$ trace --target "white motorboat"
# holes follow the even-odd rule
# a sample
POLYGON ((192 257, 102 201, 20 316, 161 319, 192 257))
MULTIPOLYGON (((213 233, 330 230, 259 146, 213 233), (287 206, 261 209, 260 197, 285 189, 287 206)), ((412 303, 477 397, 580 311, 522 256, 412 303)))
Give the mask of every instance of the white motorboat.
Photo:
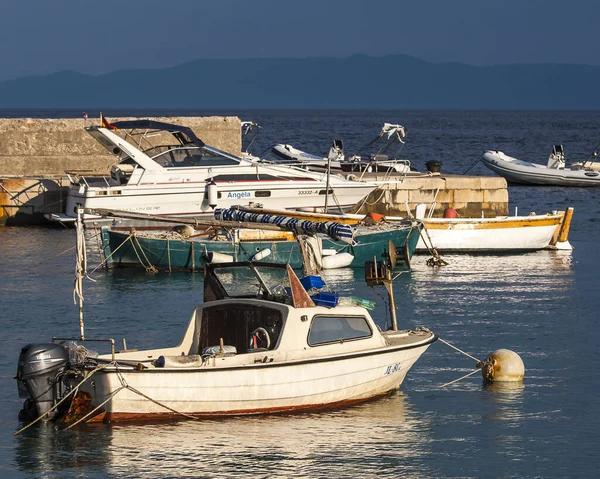
POLYGON ((506 179, 509 183, 522 184, 583 187, 600 186, 600 163, 595 161, 600 150, 599 144, 588 159, 582 162, 572 163, 570 167, 567 167, 562 145, 555 145, 549 157, 546 165, 539 164, 517 159, 507 155, 501 151, 487 151, 480 157, 484 165, 506 179))
POLYGON ((160 349, 123 351, 97 356, 89 353, 80 343, 67 346, 57 343, 28 345, 21 351, 17 380, 26 402, 22 417, 49 417, 60 401, 65 401, 68 390, 74 397, 65 420, 71 425, 86 421, 131 421, 186 418, 202 416, 252 414, 320 409, 344 406, 384 395, 399 388, 410 368, 437 338, 434 333, 424 328, 403 331, 395 329, 382 332, 365 308, 356 305, 353 297, 347 305, 339 305, 335 294, 322 292, 309 296, 308 292, 321 286, 314 276, 298 280, 290 266, 261 263, 223 263, 206 265, 204 285, 204 303, 196 307, 179 345, 160 349))
POLYGON ((342 140, 334 140, 327 157, 321 157, 302 151, 288 144, 277 144, 272 149, 273 153, 285 160, 314 169, 320 169, 328 167, 346 173, 383 172, 390 174, 405 174, 411 171, 409 160, 399 159, 395 157, 404 145, 407 132, 403 125, 385 123, 378 135, 360 148, 357 153, 349 158, 345 158, 342 140), (388 152, 393 145, 399 145, 398 151, 390 157, 388 152))
MULTIPOLYGON (((235 156, 206 145, 188 127, 147 120, 124 121, 108 124, 103 118, 101 127, 93 126, 85 129, 119 160, 111 169, 111 177, 95 177, 72 175, 65 214, 49 215, 50 219, 65 222, 74 222, 78 206, 88 209, 108 209, 185 217, 212 216, 214 208, 254 204, 280 208, 318 210, 327 206, 342 211, 352 206, 376 188, 374 183, 351 181, 322 173, 306 171, 292 166, 259 163, 235 156)), ((83 220, 101 221, 102 218, 87 214, 83 220)))

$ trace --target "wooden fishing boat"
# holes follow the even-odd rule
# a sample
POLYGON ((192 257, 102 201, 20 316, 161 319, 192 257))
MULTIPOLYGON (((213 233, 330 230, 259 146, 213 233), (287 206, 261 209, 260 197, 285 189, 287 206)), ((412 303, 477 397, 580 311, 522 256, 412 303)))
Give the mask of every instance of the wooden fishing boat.
POLYGON ((66 423, 135 421, 192 418, 202 416, 256 414, 333 408, 368 400, 398 389, 412 366, 438 337, 426 328, 401 331, 394 329, 382 332, 367 310, 360 306, 320 305, 315 296, 311 297, 289 266, 256 263, 207 264, 204 283, 204 302, 195 307, 179 346, 118 352, 96 356, 80 346, 71 344, 76 353, 69 358, 68 348, 61 344, 27 345, 21 352, 17 377, 29 397, 28 407, 33 416, 48 413, 71 392, 75 396, 65 417, 66 423), (49 379, 53 385, 44 403, 35 389, 49 379), (47 364, 56 370, 43 370, 47 364))
MULTIPOLYGON (((303 231, 288 232, 261 230, 263 224, 255 224, 257 229, 222 228, 210 229, 207 234, 183 236, 171 230, 153 231, 133 230, 123 231, 105 227, 101 229, 102 251, 107 267, 143 267, 154 270, 202 270, 206 263, 259 260, 288 264, 295 268, 303 268, 304 258, 295 234, 303 231)), ((392 224, 358 225, 343 231, 351 231, 351 237, 339 237, 339 231, 330 236, 324 232, 313 236, 309 243, 317 266, 326 269, 344 267, 363 267, 365 262, 381 256, 391 242, 401 252, 397 267, 408 268, 419 238, 423 223, 406 219, 392 224)), ((252 221, 252 215, 248 214, 241 221, 252 221)), ((277 215, 270 215, 274 218, 289 218, 277 215)), ((297 223, 290 222, 293 228, 297 228, 297 223)))
MULTIPOLYGON (((416 220, 423 224, 415 252, 423 252, 435 249, 439 252, 468 252, 504 253, 545 249, 572 249, 568 237, 574 209, 569 207, 566 211, 558 211, 547 214, 515 216, 499 216, 491 218, 428 218, 425 213, 426 205, 417 205, 415 212, 416 220)), ((350 225, 365 221, 365 216, 353 214, 338 215, 302 212, 288 212, 256 208, 242 208, 246 211, 255 213, 284 214, 295 218, 316 221, 333 221, 350 225)), ((384 223, 392 225, 399 221, 406 221, 406 218, 372 214, 368 216, 374 224, 384 223)))
POLYGON ((417 245, 417 251, 430 251, 433 246, 438 252, 477 252, 500 253, 537 250, 546 248, 555 249, 572 249, 568 237, 573 208, 569 208, 566 213, 562 211, 544 215, 512 216, 501 216, 490 218, 429 218, 423 219, 426 233, 422 235, 417 245))

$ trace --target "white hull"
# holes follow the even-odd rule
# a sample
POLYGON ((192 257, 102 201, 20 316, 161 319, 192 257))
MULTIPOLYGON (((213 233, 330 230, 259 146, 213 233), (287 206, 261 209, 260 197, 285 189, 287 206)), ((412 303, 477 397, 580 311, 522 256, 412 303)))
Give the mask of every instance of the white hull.
POLYGON ((219 367, 184 371, 176 369, 129 371, 121 369, 119 373, 106 371, 95 376, 95 388, 83 386, 92 396, 92 405, 98 405, 121 386, 120 376, 131 386, 157 402, 152 402, 128 389, 120 390, 106 406, 108 420, 136 420, 145 415, 174 416, 165 406, 182 413, 193 415, 214 415, 247 414, 332 407, 357 402, 382 395, 399 387, 411 367, 430 345, 426 344, 421 346, 387 351, 372 351, 350 355, 345 358, 321 358, 311 361, 299 361, 280 364, 271 363, 227 369, 219 367))
MULTIPOLYGON (((183 216, 212 216, 214 211, 205 198, 205 183, 200 186, 188 186, 179 184, 168 187, 137 187, 113 188, 113 190, 120 191, 120 195, 107 195, 97 196, 95 188, 87 188, 81 192, 78 186, 72 187, 67 198, 66 215, 75 217, 77 205, 92 209, 109 209, 156 215, 183 216)), ((325 205, 325 194, 320 194, 326 186, 307 181, 308 182, 294 182, 293 186, 288 184, 271 185, 267 184, 257 187, 256 183, 219 186, 221 197, 217 201, 217 208, 227 208, 238 205, 261 204, 266 208, 322 209, 325 205), (269 191, 270 197, 261 196, 256 191, 269 191)), ((353 184, 347 184, 342 187, 329 186, 333 192, 328 199, 328 205, 331 210, 337 207, 343 210, 351 207, 375 189, 373 185, 357 182, 353 184)), ((92 215, 85 215, 87 221, 99 218, 92 215)))
POLYGON ((600 186, 600 172, 588 169, 552 168, 542 165, 516 159, 507 155, 500 151, 486 151, 481 158, 484 165, 504 178, 511 183, 556 186, 573 186, 577 187, 600 186))
POLYGON ((434 218, 423 220, 427 233, 423 233, 417 245, 417 251, 427 251, 429 243, 424 241, 428 234, 432 244, 438 251, 492 251, 496 252, 537 250, 548 247, 561 224, 563 214, 555 215, 489 218, 475 219, 456 219, 434 218))

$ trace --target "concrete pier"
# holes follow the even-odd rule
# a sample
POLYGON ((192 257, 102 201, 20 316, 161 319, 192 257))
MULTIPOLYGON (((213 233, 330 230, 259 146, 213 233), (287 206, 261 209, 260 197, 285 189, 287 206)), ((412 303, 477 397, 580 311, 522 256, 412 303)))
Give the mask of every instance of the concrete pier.
POLYGON ((413 214, 417 205, 423 203, 427 205, 427 212, 434 206, 433 217, 441 217, 448 206, 455 209, 459 217, 491 217, 508 214, 508 192, 506 180, 500 177, 466 176, 439 174, 430 174, 410 175, 403 178, 399 177, 387 184, 383 184, 369 195, 364 202, 358 204, 353 212, 365 214, 371 212, 392 216, 407 216, 407 206, 413 214))

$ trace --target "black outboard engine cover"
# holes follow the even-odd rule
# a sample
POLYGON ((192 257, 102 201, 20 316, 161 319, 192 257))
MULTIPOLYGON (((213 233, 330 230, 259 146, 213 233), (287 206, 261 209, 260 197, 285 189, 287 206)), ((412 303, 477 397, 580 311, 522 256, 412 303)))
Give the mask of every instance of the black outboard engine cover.
MULTIPOLYGON (((64 371, 69 360, 68 350, 63 346, 58 344, 48 343, 46 344, 30 344, 22 348, 19 358, 16 378, 20 396, 29 399, 35 407, 38 416, 47 412, 60 398, 62 388, 57 382, 57 376, 64 371)), ((26 414, 27 401, 22 413, 26 414)))

